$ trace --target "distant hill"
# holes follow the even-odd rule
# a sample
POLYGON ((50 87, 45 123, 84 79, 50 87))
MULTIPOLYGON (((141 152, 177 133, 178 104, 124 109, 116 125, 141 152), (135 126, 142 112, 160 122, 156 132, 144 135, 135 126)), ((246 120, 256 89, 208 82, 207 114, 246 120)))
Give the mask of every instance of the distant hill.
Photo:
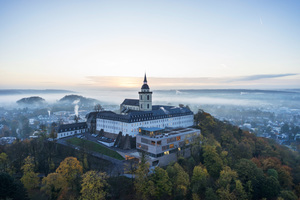
POLYGON ((42 98, 37 96, 32 96, 34 97, 23 98, 17 101, 18 104, 21 105, 41 105, 46 103, 45 99, 42 98))
POLYGON ((85 105, 96 104, 101 102, 95 99, 89 98, 87 98, 79 95, 75 95, 73 94, 71 95, 67 95, 63 97, 63 98, 58 101, 60 103, 74 104, 85 105))
POLYGON ((43 90, 36 90, 30 89, 26 90, 20 89, 4 89, 0 90, 0 95, 12 95, 29 94, 51 94, 68 93, 75 93, 74 91, 64 90, 49 89, 43 90))

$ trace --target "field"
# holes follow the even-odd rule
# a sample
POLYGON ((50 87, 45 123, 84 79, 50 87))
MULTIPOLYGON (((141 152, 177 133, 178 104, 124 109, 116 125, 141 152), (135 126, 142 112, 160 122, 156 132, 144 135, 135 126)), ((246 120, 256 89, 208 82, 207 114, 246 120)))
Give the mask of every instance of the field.
POLYGON ((120 160, 124 160, 124 158, 118 153, 117 152, 103 146, 94 142, 74 137, 69 139, 66 141, 73 145, 79 146, 85 146, 87 149, 88 150, 103 154, 110 157, 120 160))

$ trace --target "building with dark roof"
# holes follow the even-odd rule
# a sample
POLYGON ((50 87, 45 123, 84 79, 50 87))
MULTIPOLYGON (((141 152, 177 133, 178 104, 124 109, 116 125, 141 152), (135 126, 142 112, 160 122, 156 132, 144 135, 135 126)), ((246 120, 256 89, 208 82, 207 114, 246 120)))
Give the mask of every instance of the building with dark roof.
POLYGON ((88 127, 86 122, 81 122, 83 123, 64 124, 59 125, 57 133, 57 139, 59 139, 65 137, 71 136, 77 134, 85 133, 86 132, 88 127))
POLYGON ((102 111, 97 114, 96 131, 102 131, 115 134, 119 134, 121 131, 124 136, 128 134, 130 136, 135 137, 138 133, 140 127, 151 128, 151 127, 162 128, 170 127, 171 128, 188 127, 193 125, 193 112, 189 108, 185 107, 181 107, 158 105, 152 105, 152 93, 147 83, 147 79, 146 75, 145 75, 143 84, 139 93, 139 99, 125 99, 120 106, 120 114, 115 113, 111 111, 102 111))

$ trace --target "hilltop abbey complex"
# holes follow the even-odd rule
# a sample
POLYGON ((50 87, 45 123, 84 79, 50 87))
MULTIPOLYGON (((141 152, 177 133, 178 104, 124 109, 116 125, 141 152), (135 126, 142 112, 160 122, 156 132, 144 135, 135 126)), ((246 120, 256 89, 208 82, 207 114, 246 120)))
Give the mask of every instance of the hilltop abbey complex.
POLYGON ((126 159, 139 158, 138 152, 143 152, 149 155, 151 166, 155 166, 159 164, 163 166, 177 159, 177 153, 188 147, 200 133, 199 129, 190 128, 193 124, 193 113, 189 108, 182 106, 178 106, 152 105, 152 93, 148 85, 145 73, 144 81, 140 92, 138 92, 139 99, 126 99, 122 102, 118 113, 110 111, 91 112, 87 117, 87 122, 81 123, 61 125, 58 130, 58 139, 78 134, 93 133, 94 137, 97 137, 97 142, 101 143, 109 147, 113 146, 125 150, 136 149, 136 152, 127 152, 124 156, 126 159))
POLYGON ((147 83, 147 78, 145 73, 144 81, 140 92, 138 92, 139 96, 139 99, 125 99, 120 106, 120 114, 115 113, 111 111, 103 111, 98 113, 96 120, 96 131, 102 131, 115 134, 119 134, 121 132, 123 136, 127 135, 134 137, 136 137, 140 130, 139 128, 158 128, 162 129, 169 128, 181 128, 188 127, 193 125, 193 112, 185 107, 180 107, 160 105, 152 105, 152 93, 147 83))

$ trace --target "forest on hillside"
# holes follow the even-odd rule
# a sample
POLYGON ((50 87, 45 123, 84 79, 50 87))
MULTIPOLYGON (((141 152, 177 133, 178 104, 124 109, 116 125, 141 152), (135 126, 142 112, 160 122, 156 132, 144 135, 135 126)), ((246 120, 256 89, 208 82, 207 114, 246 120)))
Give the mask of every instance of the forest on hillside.
POLYGON ((149 166, 147 162, 147 156, 143 155, 140 163, 124 166, 129 171, 133 173, 135 178, 127 178, 122 176, 114 177, 107 173, 110 163, 104 161, 94 160, 87 152, 64 149, 53 142, 47 142, 43 139, 18 141, 10 145, 0 146, 0 199, 129 199, 186 199, 229 200, 272 199, 296 200, 300 198, 300 154, 295 152, 268 139, 258 137, 228 123, 219 121, 201 109, 195 116, 196 127, 201 129, 201 136, 191 144, 178 153, 178 161, 171 164, 164 168, 156 167, 153 172, 149 173, 149 166), (191 152, 191 156, 187 158, 182 157, 189 148, 191 152))

